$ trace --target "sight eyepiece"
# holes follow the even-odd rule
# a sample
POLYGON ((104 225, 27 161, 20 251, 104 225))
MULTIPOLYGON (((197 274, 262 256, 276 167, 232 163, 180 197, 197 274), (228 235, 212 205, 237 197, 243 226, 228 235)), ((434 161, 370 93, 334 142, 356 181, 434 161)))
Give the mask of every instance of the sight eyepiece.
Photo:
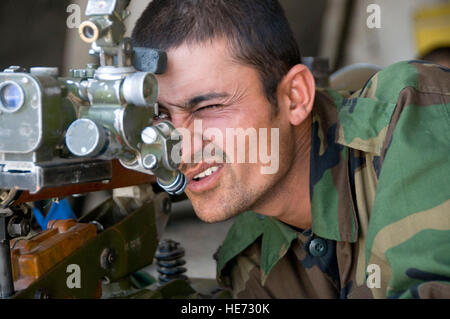
POLYGON ((101 33, 100 29, 94 22, 90 21, 85 21, 80 25, 79 30, 79 34, 82 40, 87 43, 93 43, 99 39, 101 33))
POLYGON ((168 193, 171 195, 180 195, 185 191, 187 184, 186 176, 179 171, 177 171, 177 173, 172 180, 168 182, 162 181, 162 180, 158 178, 156 183, 168 193))

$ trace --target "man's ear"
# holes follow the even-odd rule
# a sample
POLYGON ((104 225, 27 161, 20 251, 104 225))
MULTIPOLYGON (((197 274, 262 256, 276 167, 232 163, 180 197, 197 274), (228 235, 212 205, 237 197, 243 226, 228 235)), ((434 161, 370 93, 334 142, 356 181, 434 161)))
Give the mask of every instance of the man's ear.
POLYGON ((285 112, 287 115, 292 125, 296 126, 300 124, 308 117, 312 110, 315 96, 315 89, 316 89, 314 77, 308 68, 302 64, 298 64, 291 68, 291 69, 278 86, 278 104, 281 112, 285 112))

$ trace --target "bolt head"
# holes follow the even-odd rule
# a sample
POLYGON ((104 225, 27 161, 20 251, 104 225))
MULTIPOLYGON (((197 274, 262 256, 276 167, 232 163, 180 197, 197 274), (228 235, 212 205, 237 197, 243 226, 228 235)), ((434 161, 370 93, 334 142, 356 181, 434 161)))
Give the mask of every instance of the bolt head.
POLYGON ((116 260, 116 258, 114 250, 109 248, 105 248, 102 252, 100 258, 100 264, 102 268, 107 270, 108 269, 112 268, 113 265, 116 260))
POLYGON ((142 141, 146 144, 153 144, 157 141, 158 137, 158 132, 152 127, 146 127, 142 132, 141 137, 142 141))
POLYGON ((157 157, 153 154, 149 154, 143 157, 142 162, 143 167, 147 169, 152 170, 156 168, 158 163, 157 157))

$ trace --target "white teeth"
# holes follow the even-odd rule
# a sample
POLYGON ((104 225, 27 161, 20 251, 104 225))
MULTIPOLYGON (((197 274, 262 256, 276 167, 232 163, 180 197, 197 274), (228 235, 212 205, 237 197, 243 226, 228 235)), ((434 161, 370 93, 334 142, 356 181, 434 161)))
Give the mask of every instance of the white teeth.
POLYGON ((211 169, 210 167, 211 173, 213 173, 219 170, 219 167, 212 167, 211 169))
POLYGON ((196 179, 201 179, 205 177, 207 177, 211 175, 220 169, 218 168, 220 167, 211 167, 193 178, 196 179))

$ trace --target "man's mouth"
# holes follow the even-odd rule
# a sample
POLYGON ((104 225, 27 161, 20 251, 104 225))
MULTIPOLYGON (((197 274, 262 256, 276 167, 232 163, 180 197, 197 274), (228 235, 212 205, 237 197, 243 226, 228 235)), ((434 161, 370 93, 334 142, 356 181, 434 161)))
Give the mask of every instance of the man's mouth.
POLYGON ((188 178, 188 189, 194 193, 198 193, 206 191, 216 186, 222 170, 223 165, 215 164, 205 164, 207 165, 202 165, 195 170, 186 174, 188 178))
POLYGON ((193 180, 198 182, 199 181, 206 177, 208 177, 212 175, 213 173, 217 172, 220 168, 219 166, 216 166, 209 168, 201 173, 194 177, 193 180))

